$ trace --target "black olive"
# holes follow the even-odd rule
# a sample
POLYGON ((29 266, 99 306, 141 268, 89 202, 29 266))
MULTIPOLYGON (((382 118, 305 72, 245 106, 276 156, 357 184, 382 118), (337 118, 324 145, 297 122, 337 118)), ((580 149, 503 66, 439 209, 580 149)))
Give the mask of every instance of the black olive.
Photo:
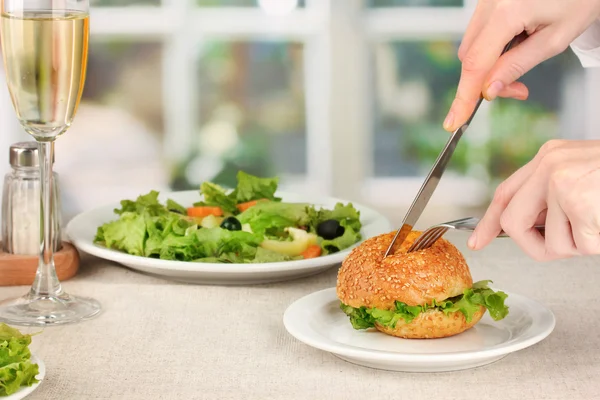
POLYGON ((346 229, 336 220, 331 219, 321 222, 317 227, 317 232, 318 236, 322 237, 327 240, 331 240, 343 235, 346 229))
POLYGON ((242 229, 242 225, 241 224, 235 217, 231 216, 224 219, 220 226, 221 228, 232 231, 238 231, 242 229))

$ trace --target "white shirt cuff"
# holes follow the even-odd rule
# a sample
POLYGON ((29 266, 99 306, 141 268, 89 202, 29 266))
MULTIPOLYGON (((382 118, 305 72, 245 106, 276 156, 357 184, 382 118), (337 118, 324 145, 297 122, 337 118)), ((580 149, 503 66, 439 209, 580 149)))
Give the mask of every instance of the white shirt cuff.
POLYGON ((571 43, 571 48, 579 59, 584 68, 596 67, 600 67, 600 20, 596 20, 590 27, 571 43))

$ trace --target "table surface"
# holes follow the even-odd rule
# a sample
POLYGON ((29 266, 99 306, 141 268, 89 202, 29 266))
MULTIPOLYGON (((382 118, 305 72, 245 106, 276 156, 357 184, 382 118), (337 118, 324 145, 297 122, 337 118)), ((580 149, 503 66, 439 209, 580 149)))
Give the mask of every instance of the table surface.
MULTIPOLYGON (((597 284, 600 280, 599 258, 581 258, 541 264, 531 261, 508 239, 499 239, 485 250, 475 253, 466 251, 464 234, 449 237, 464 252, 475 280, 493 279, 496 287, 523 294, 544 303, 556 314, 557 322, 554 332, 544 341, 487 366, 459 372, 428 374, 412 374, 375 370, 347 363, 330 354, 302 344, 288 334, 282 323, 283 312, 295 300, 312 292, 335 286, 336 268, 317 276, 283 283, 242 287, 199 286, 176 283, 144 275, 106 261, 85 256, 78 276, 63 284, 69 293, 93 296, 102 303, 105 312, 95 319, 74 325, 50 328, 34 338, 32 349, 47 365, 47 377, 30 399, 87 399, 363 399, 367 398, 424 399, 549 399, 572 400, 600 398, 600 322, 597 284)), ((0 298, 22 294, 25 288, 0 288, 0 298)))

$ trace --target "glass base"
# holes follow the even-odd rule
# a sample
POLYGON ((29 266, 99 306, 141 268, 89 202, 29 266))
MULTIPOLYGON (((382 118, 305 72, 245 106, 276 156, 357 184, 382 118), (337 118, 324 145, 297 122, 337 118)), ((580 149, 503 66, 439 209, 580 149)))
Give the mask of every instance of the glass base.
POLYGON ((39 326, 49 326, 67 324, 73 323, 93 318, 101 312, 101 304, 94 299, 70 295, 63 292, 62 294, 55 296, 36 296, 31 293, 21 297, 0 302, 0 321, 10 325, 39 326))

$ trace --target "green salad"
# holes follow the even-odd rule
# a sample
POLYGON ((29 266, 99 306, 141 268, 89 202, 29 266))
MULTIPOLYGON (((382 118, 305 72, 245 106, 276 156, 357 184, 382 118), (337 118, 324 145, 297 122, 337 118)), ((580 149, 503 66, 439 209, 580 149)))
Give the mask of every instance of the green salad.
POLYGON ((28 346, 31 342, 31 335, 23 334, 15 329, 3 323, 0 326, 0 396, 8 396, 18 391, 23 386, 31 386, 39 381, 35 378, 39 372, 38 365, 31 362, 31 353, 28 346))
POLYGON ((309 203, 288 203, 275 196, 278 186, 278 178, 260 178, 240 171, 237 176, 237 186, 231 191, 210 182, 204 182, 199 189, 203 199, 191 205, 182 205, 169 198, 163 205, 158 199, 159 192, 153 191, 134 200, 122 200, 120 208, 113 210, 119 218, 99 226, 94 240, 96 244, 133 255, 168 260, 219 263, 263 263, 313 258, 331 254, 350 247, 361 240, 361 229, 360 212, 350 204, 337 203, 332 209, 319 208, 309 203))

